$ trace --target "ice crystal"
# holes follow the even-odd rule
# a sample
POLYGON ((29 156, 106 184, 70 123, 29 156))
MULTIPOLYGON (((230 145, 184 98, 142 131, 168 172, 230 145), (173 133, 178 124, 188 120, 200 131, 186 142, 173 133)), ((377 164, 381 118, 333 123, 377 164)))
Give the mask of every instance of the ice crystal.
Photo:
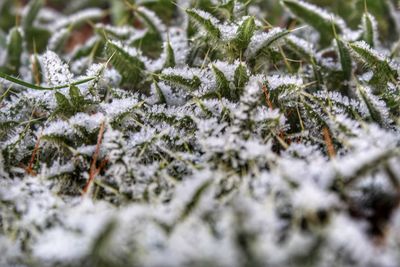
POLYGON ((237 1, 233 0, 187 1, 84 1, 72 0, 68 2, 33 0, 26 6, 15 5, 14 0, 0 1, 0 266, 234 266, 373 266, 392 267, 399 266, 400 188, 399 69, 399 44, 393 44, 399 33, 396 23, 400 15, 390 1, 367 2, 365 8, 345 0, 332 1, 323 8, 305 1, 237 1), (22 22, 13 28, 15 17, 22 22))
POLYGON ((60 85, 64 85, 72 82, 73 77, 67 65, 61 60, 57 54, 51 51, 48 51, 40 57, 42 66, 43 66, 44 74, 49 85, 54 86, 60 85))
POLYGON ((245 53, 246 56, 250 57, 255 55, 265 46, 270 43, 273 43, 276 36, 276 35, 284 33, 283 29, 279 28, 274 28, 267 33, 263 32, 261 33, 257 33, 252 37, 249 45, 245 53))

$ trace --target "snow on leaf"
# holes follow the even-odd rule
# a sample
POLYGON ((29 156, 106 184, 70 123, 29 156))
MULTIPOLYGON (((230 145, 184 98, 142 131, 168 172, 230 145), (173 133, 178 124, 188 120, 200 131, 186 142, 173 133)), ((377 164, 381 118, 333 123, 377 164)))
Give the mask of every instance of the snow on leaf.
POLYGON ((273 28, 267 33, 264 32, 253 35, 247 48, 245 52, 245 56, 249 58, 251 58, 257 55, 262 49, 267 48, 274 44, 282 38, 290 33, 291 32, 280 28, 273 28))
POLYGON ((61 60, 57 54, 49 50, 39 57, 42 67, 46 81, 50 86, 54 86, 68 84, 73 81, 73 76, 70 71, 68 66, 61 60))

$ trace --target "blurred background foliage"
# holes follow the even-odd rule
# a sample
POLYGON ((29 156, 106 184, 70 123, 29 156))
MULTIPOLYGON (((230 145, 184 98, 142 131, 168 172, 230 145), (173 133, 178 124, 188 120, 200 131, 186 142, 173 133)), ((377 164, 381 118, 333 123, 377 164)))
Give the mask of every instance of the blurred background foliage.
MULTIPOLYGON (((75 1, 53 0, 42 0, 44 6, 54 8, 65 14, 71 14, 89 7, 97 7, 105 10, 104 22, 112 22, 113 25, 124 25, 126 24, 135 25, 136 21, 134 12, 130 12, 128 5, 138 5, 145 6, 156 12, 157 14, 167 25, 175 15, 179 6, 179 2, 170 0, 83 0, 75 1)), ((399 7, 397 1, 393 0, 310 0, 309 2, 329 10, 342 17, 353 30, 359 27, 361 19, 366 7, 370 13, 377 18, 380 29, 380 35, 381 39, 390 42, 396 41, 399 37, 398 32, 399 23, 398 18, 392 16, 393 10, 399 7)), ((34 0, 0 0, 0 47, 4 47, 6 40, 6 36, 13 27, 21 24, 21 15, 19 11, 27 4, 34 0)), ((251 1, 260 5, 260 10, 265 10, 263 16, 267 22, 273 25, 284 27, 289 25, 293 25, 288 16, 283 15, 284 11, 278 0, 243 0, 244 3, 251 1)), ((27 25, 25 38, 30 52, 36 51, 41 52, 45 50, 49 39, 52 34, 45 29, 34 26, 36 25, 27 25)), ((187 0, 191 5, 212 13, 215 15, 220 15, 219 10, 213 7, 216 6, 213 0, 187 0)), ((76 28, 76 32, 85 28, 86 24, 76 28)), ((154 39, 148 38, 150 46, 154 39)))

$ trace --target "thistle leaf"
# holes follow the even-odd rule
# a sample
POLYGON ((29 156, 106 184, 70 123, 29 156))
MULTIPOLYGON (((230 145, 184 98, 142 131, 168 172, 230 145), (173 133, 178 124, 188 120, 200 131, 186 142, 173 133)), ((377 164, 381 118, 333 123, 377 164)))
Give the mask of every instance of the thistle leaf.
POLYGON ((229 81, 228 80, 225 76, 223 72, 220 70, 213 64, 212 67, 212 69, 216 78, 218 92, 219 91, 223 97, 229 97, 230 93, 229 81))
POLYGON ((52 35, 48 42, 48 48, 52 51, 59 52, 63 50, 65 45, 70 37, 71 35, 71 29, 69 28, 64 28, 62 29, 61 29, 52 35))
POLYGON ((59 111, 60 112, 70 112, 73 108, 69 101, 67 97, 61 93, 56 91, 55 94, 55 96, 57 104, 57 108, 59 111))
POLYGON ((343 76, 346 81, 348 81, 351 79, 352 71, 352 61, 350 52, 348 47, 346 43, 345 43, 338 37, 336 37, 336 43, 338 48, 341 65, 342 66, 343 76))
POLYGON ((350 43, 349 46, 353 52, 352 54, 359 60, 366 65, 366 66, 374 71, 374 75, 381 77, 385 81, 393 81, 397 80, 398 75, 396 67, 389 58, 373 49, 366 43, 363 41, 359 41, 361 42, 350 43))
POLYGON ((256 57, 262 50, 267 48, 274 44, 276 42, 282 39, 289 34, 290 34, 290 31, 279 28, 273 28, 267 33, 261 33, 253 35, 249 44, 244 54, 247 59, 250 59, 256 57))
POLYGON ((305 23, 311 26, 319 32, 321 41, 321 44, 325 46, 329 44, 334 37, 334 33, 331 27, 334 27, 336 32, 340 34, 344 32, 346 25, 344 21, 340 18, 333 14, 329 13, 322 9, 316 6, 302 1, 294 0, 283 0, 282 2, 285 7, 297 18, 298 18, 305 23))
POLYGON ((294 35, 290 35, 285 38, 285 41, 286 39, 285 45, 291 50, 297 54, 301 59, 306 61, 307 62, 311 62, 314 60, 316 63, 316 52, 313 46, 313 44, 305 40, 294 35))
POLYGON ((190 75, 189 77, 185 75, 181 75, 177 73, 171 72, 167 70, 162 73, 160 77, 163 80, 169 83, 176 85, 192 90, 199 88, 201 84, 200 78, 195 75, 190 75))
POLYGON ((239 94, 240 96, 243 89, 249 80, 249 77, 247 68, 244 63, 240 63, 236 69, 235 71, 234 78, 234 83, 236 87, 239 91, 239 94))
POLYGON ((21 66, 21 57, 23 50, 23 39, 21 29, 17 28, 19 27, 15 27, 10 30, 8 37, 7 50, 7 63, 8 73, 12 75, 18 75, 20 66, 21 66))
POLYGON ((26 8, 27 8, 27 11, 25 16, 23 16, 22 24, 24 29, 26 30, 27 29, 33 27, 35 19, 36 19, 39 12, 43 6, 44 2, 44 0, 31 0, 26 8))
POLYGON ((175 67, 176 63, 175 60, 175 56, 174 51, 171 45, 170 41, 169 41, 167 42, 166 43, 166 58, 164 66, 164 68, 171 68, 175 67))
POLYGON ((83 108, 85 104, 85 100, 83 95, 81 94, 79 89, 77 86, 73 85, 71 85, 69 89, 69 94, 71 101, 71 103, 74 108, 74 109, 79 110, 83 108))
POLYGON ((186 11, 189 16, 206 30, 207 33, 211 36, 218 39, 220 38, 221 34, 219 27, 218 28, 219 23, 218 19, 217 19, 210 14, 204 11, 195 9, 188 9, 186 11))
POLYGON ((255 20, 254 17, 247 17, 238 28, 237 31, 236 35, 235 42, 238 48, 243 51, 247 48, 253 35, 256 28, 255 20))
POLYGON ((164 24, 158 16, 152 11, 146 8, 141 6, 142 7, 138 7, 135 11, 136 13, 144 22, 146 24, 149 31, 156 34, 160 39, 160 40, 164 40, 167 27, 164 24))
POLYGON ((139 53, 136 49, 126 47, 119 43, 111 41, 109 41, 105 48, 105 52, 107 56, 110 60, 114 67, 118 70, 122 77, 124 81, 135 84, 139 83, 142 79, 144 74, 143 73, 145 70, 145 64, 141 61, 139 53))
POLYGON ((372 120, 383 126, 388 126, 392 121, 389 116, 389 112, 386 106, 385 102, 382 101, 372 94, 370 89, 366 87, 359 85, 357 88, 357 90, 360 100, 364 103, 367 108, 369 113, 372 120))
POLYGON ((60 30, 58 29, 66 28, 70 28, 72 29, 80 26, 84 23, 88 21, 94 20, 98 20, 102 18, 104 14, 102 10, 98 8, 88 8, 90 9, 85 9, 74 13, 74 14, 64 17, 58 19, 55 24, 51 27, 54 32, 60 30))
POLYGON ((362 20, 363 40, 372 47, 375 47, 378 43, 379 35, 378 31, 378 27, 376 19, 369 13, 367 12, 363 14, 362 20))
POLYGON ((154 86, 159 99, 159 102, 163 104, 166 103, 166 98, 163 92, 160 87, 156 81, 153 81, 154 86))

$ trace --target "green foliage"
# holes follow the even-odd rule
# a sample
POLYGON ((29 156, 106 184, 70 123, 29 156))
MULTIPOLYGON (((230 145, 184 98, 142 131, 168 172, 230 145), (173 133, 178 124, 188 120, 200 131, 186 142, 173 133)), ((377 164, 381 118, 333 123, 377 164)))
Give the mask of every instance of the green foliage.
POLYGON ((215 18, 210 14, 204 11, 195 10, 189 9, 190 10, 186 10, 187 14, 194 20, 202 27, 206 30, 209 35, 215 38, 219 38, 221 34, 219 29, 217 25, 218 21, 216 18, 215 18))
POLYGON ((220 92, 222 96, 226 97, 229 96, 229 92, 230 90, 229 86, 229 82, 222 71, 218 69, 215 65, 212 65, 212 69, 214 73, 216 78, 217 88, 220 92))
POLYGON ((391 59, 386 56, 381 54, 377 51, 371 48, 367 43, 360 42, 348 44, 355 55, 357 60, 361 61, 368 68, 372 69, 374 71, 373 75, 375 76, 371 79, 371 83, 380 91, 384 90, 387 82, 395 82, 398 77, 398 72, 397 68, 391 61, 391 59))
POLYGON ((194 75, 190 78, 183 77, 179 75, 175 74, 163 74, 160 76, 160 80, 161 79, 175 85, 180 86, 181 86, 190 90, 193 90, 198 88, 201 84, 200 78, 194 75))
POLYGON ((28 6, 27 7, 27 13, 23 18, 22 24, 24 29, 26 30, 32 27, 34 23, 40 10, 43 6, 44 2, 44 0, 33 0, 31 1, 30 1, 28 6))
POLYGON ((364 14, 362 19, 363 27, 363 38, 367 44, 368 44, 372 47, 375 47, 376 43, 378 39, 378 33, 377 31, 375 18, 370 14, 368 12, 364 14))
POLYGON ((26 82, 20 79, 16 78, 15 78, 4 73, 0 72, 0 77, 13 83, 24 87, 36 90, 55 90, 59 89, 66 88, 72 85, 77 85, 86 83, 94 79, 93 77, 88 78, 80 80, 81 81, 74 82, 70 84, 60 85, 59 86, 47 87, 40 86, 26 82))
POLYGON ((391 0, 282 0, 278 1, 248 0, 125 0, 39 0, 25 1, 3 0, 0 4, 0 126, 0 266, 219 266, 386 266, 398 266, 400 242, 394 230, 399 228, 400 177, 398 164, 400 157, 400 69, 399 12, 391 0))
POLYGON ((239 90, 238 95, 241 95, 243 90, 249 79, 249 77, 247 71, 247 67, 242 63, 240 64, 239 64, 235 71, 234 78, 235 87, 239 90))
POLYGON ((254 47, 251 46, 247 48, 246 55, 247 59, 251 59, 258 56, 272 46, 272 45, 286 36, 290 34, 290 30, 283 30, 279 28, 276 28, 271 30, 266 34, 262 34, 259 36, 254 38, 254 47))
POLYGON ((328 13, 322 10, 314 8, 307 3, 301 1, 295 0, 283 0, 282 2, 294 15, 305 23, 316 29, 320 34, 321 44, 325 46, 329 44, 334 37, 334 33, 332 27, 334 28, 336 32, 341 33, 343 32, 345 26, 340 18, 338 18, 333 14, 328 13))
POLYGON ((338 48, 341 65, 343 73, 343 76, 344 80, 348 81, 351 79, 352 71, 352 61, 349 49, 347 45, 347 44, 337 37, 336 39, 336 43, 338 48))
POLYGON ((57 113, 67 116, 71 116, 79 112, 80 112, 84 111, 89 103, 85 101, 84 97, 80 92, 79 88, 75 85, 71 85, 69 88, 69 99, 63 94, 59 92, 55 91, 55 96, 57 104, 57 113))
POLYGON ((166 45, 166 58, 165 63, 163 67, 166 68, 175 67, 176 63, 175 60, 175 56, 174 51, 172 47, 170 42, 168 41, 166 45))
POLYGON ((242 51, 244 51, 248 46, 256 28, 255 21, 254 17, 248 17, 248 18, 244 20, 240 26, 238 27, 236 35, 236 39, 235 41, 238 48, 242 51))
POLYGON ((138 54, 130 53, 121 46, 113 42, 108 42, 105 48, 105 53, 108 59, 110 57, 111 62, 116 69, 120 72, 124 80, 124 82, 136 84, 140 82, 143 77, 144 68, 144 64, 140 59, 138 54))
POLYGON ((7 63, 6 67, 8 70, 7 72, 10 74, 15 75, 19 73, 19 68, 21 65, 21 57, 23 50, 23 40, 21 30, 17 27, 15 27, 10 30, 8 38, 7 51, 7 63))

